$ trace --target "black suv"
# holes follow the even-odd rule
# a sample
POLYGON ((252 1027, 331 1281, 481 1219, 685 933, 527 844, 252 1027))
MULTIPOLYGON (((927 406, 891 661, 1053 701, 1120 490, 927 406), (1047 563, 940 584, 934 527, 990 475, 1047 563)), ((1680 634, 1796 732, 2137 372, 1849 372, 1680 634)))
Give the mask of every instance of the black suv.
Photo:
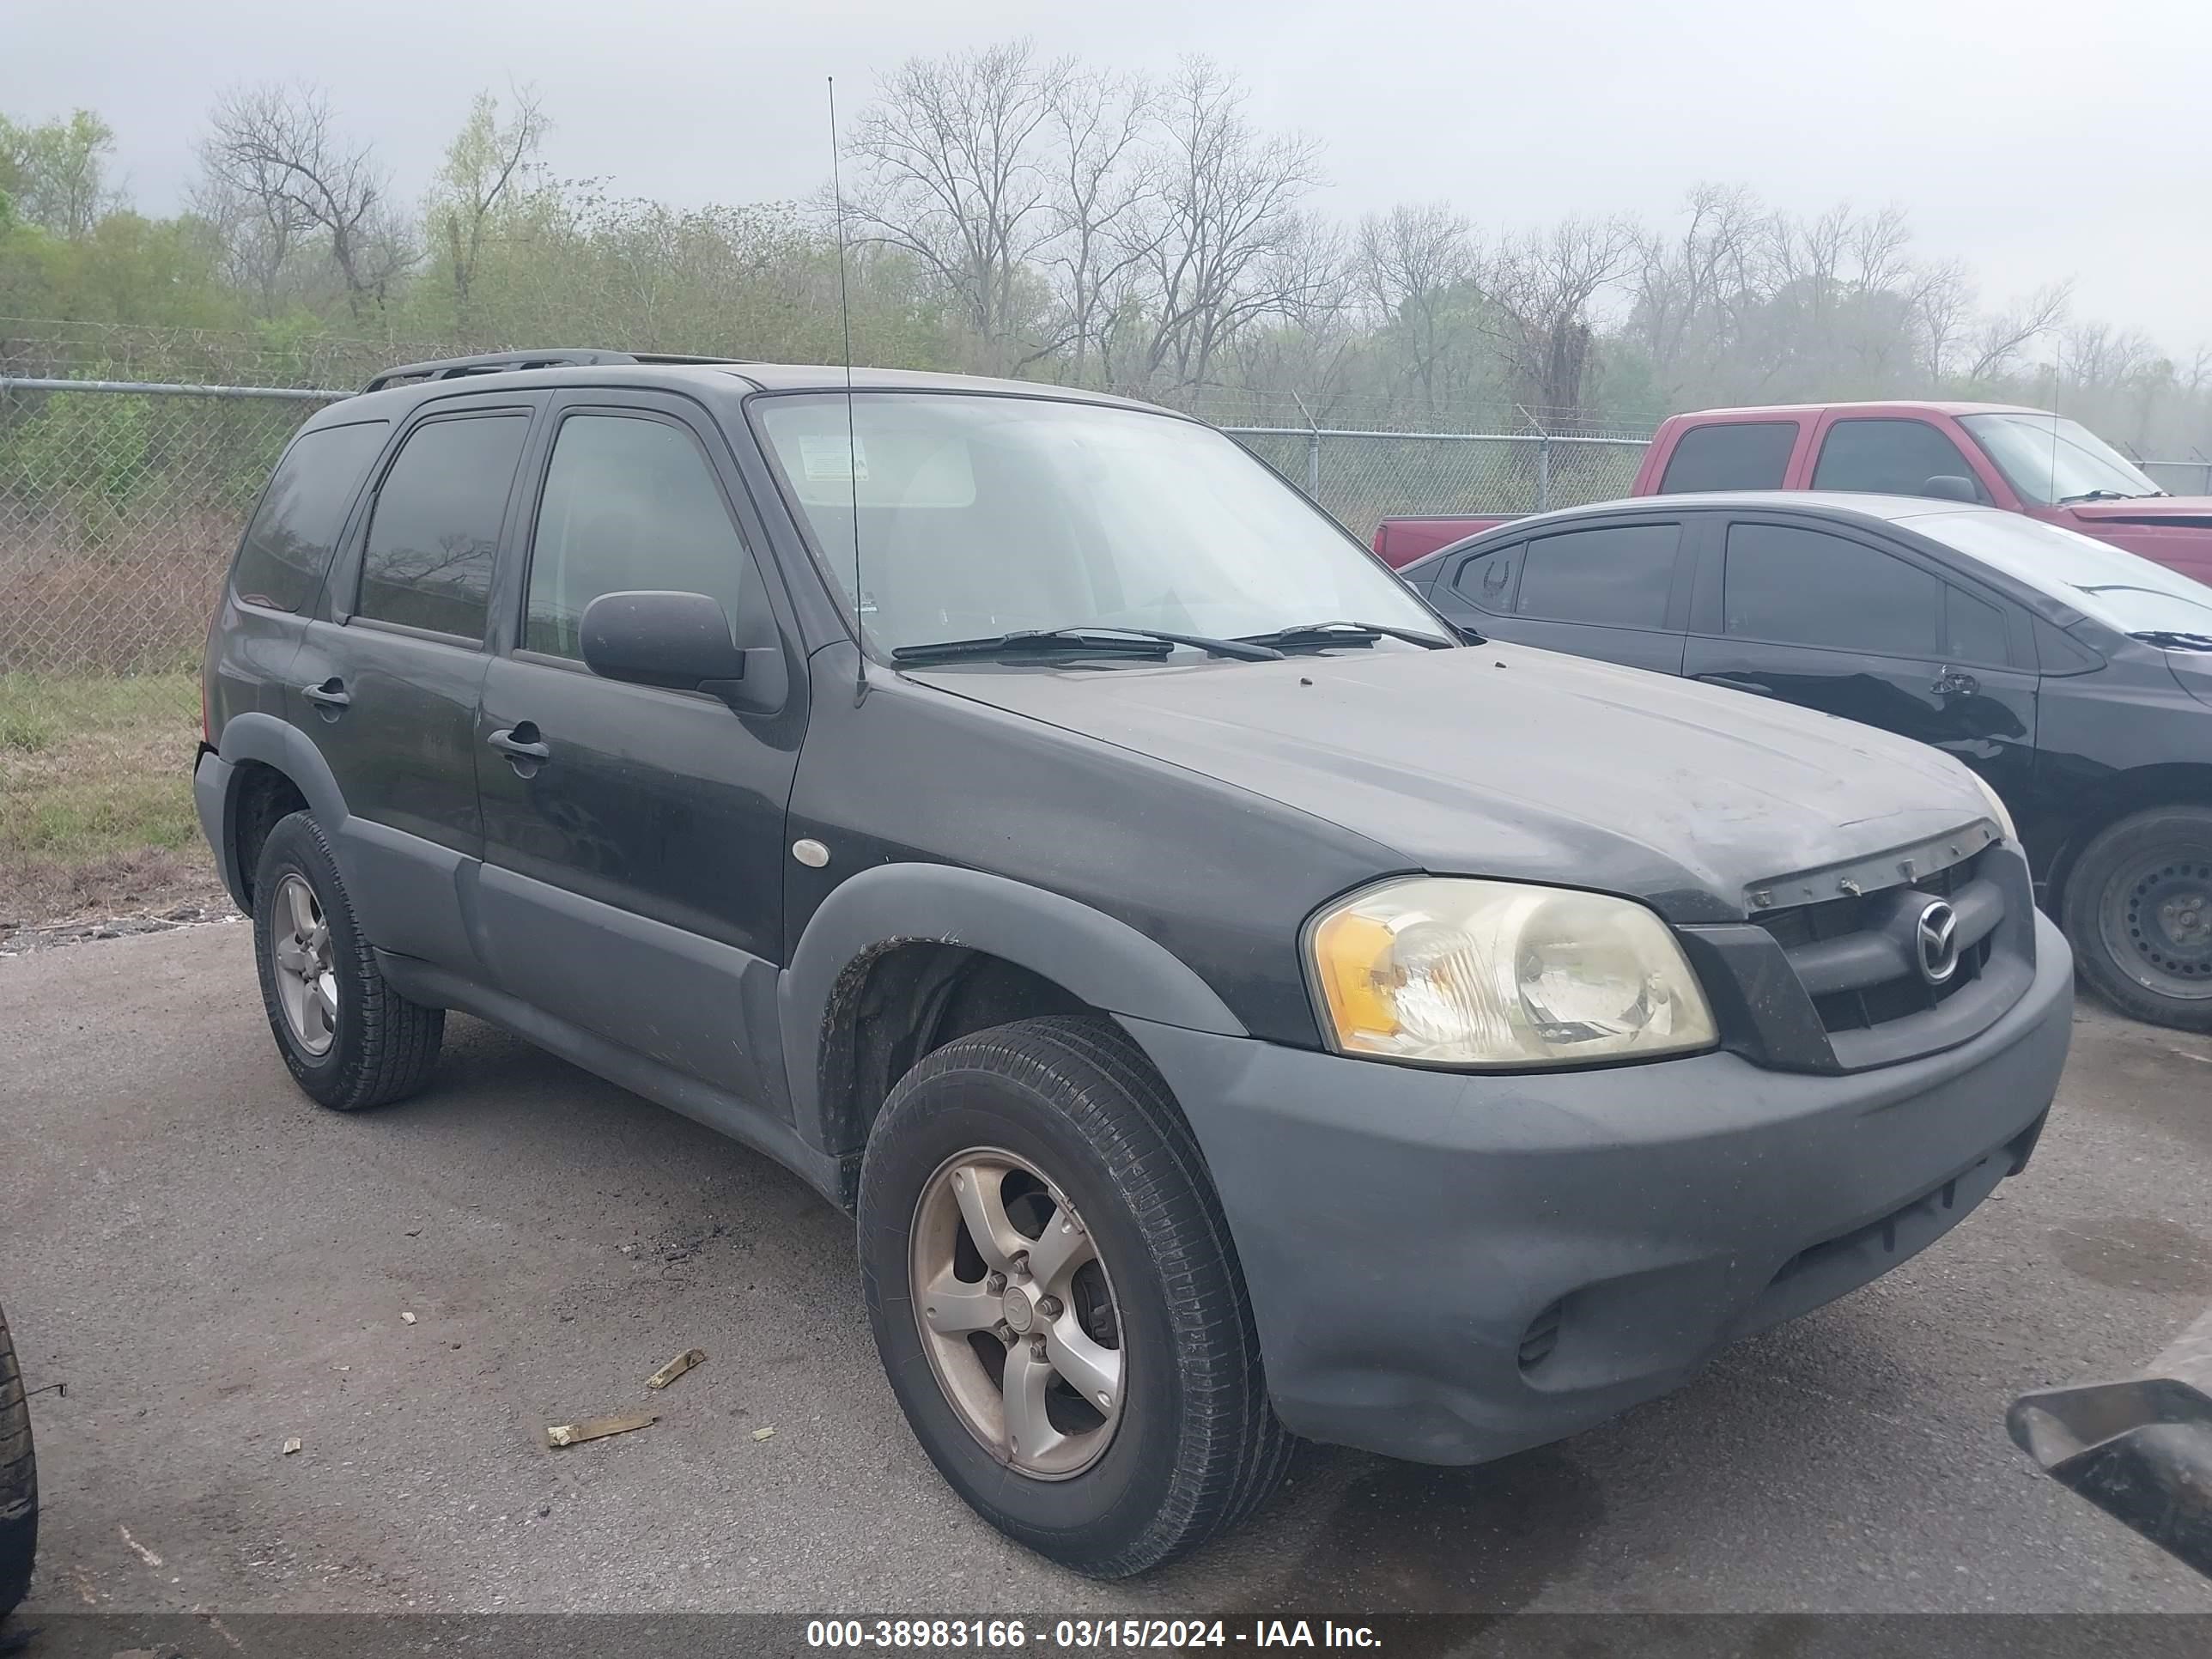
POLYGON ((2010 808, 2045 907, 2063 925, 2087 981, 2129 1014, 2169 1026, 2212 1031, 2212 590, 2181 574, 2064 528, 1996 509, 1911 496, 1743 492, 1619 502, 1524 520, 1415 561, 1401 574, 1446 617, 1503 637, 1692 678, 1876 726, 1944 749, 1978 772, 2010 808))
POLYGON ((2029 1158, 2068 1049, 2072 969, 1990 794, 1951 758, 1886 734, 1641 673, 1462 637, 1272 471, 1204 425, 1126 401, 1011 382, 559 352, 413 366, 316 415, 286 452, 246 533, 210 641, 197 802, 229 886, 251 915, 270 1028, 300 1085, 340 1110, 393 1100, 429 1080, 447 1009, 482 1017, 779 1158, 858 1218, 865 1299, 892 1389, 944 1476, 1008 1534, 1088 1573, 1139 1571, 1252 1510, 1301 1435, 1431 1462, 1474 1462, 1571 1433, 1674 1385, 1721 1345, 1861 1285, 1941 1235, 2029 1158))

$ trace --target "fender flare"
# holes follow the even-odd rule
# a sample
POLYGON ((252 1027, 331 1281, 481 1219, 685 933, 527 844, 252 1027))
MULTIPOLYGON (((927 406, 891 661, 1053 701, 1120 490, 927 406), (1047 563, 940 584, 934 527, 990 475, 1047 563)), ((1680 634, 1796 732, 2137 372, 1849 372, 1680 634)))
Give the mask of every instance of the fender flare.
POLYGON ((306 734, 276 715, 248 710, 233 716, 224 726, 216 747, 222 760, 234 767, 245 761, 260 762, 285 775, 298 787, 325 830, 334 832, 349 815, 333 774, 319 750, 306 734))
POLYGON ((822 1094, 824 1044, 838 984, 850 965, 882 947, 905 942, 937 941, 1001 957, 1062 986, 1075 996, 1109 1013, 1225 1036, 1245 1036, 1248 1030, 1209 985, 1173 953, 1130 925, 1075 900, 1010 878, 950 865, 904 862, 876 866, 844 881, 823 902, 807 924, 778 985, 779 1020, 793 1120, 803 1139, 830 1151, 822 1094))

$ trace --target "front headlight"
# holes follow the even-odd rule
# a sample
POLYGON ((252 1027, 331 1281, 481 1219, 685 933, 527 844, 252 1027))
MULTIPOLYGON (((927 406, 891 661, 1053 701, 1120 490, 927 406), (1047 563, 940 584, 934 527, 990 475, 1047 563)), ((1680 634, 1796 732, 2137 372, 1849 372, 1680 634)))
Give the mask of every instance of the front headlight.
POLYGON ((1310 953, 1336 1048, 1347 1053, 1468 1067, 1522 1068, 1680 1053, 1713 1047, 1717 1031, 1705 997, 1672 933, 1652 911, 1632 901, 1577 890, 1468 878, 1419 878, 1397 881, 1352 896, 1323 915, 1310 930, 1310 953))
POLYGON ((1978 774, 1972 774, 1985 800, 2003 838, 2018 845, 2019 839, 2017 830, 2010 814, 2003 801, 1990 785, 1978 774))

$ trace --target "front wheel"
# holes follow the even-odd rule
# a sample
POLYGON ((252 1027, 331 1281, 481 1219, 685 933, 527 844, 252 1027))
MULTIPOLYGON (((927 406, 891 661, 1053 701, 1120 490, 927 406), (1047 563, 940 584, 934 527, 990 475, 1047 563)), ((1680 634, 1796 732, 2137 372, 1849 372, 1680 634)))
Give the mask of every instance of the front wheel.
POLYGON ((894 1391, 921 1444, 963 1499, 1005 1534, 1063 1565, 1098 1577, 1127 1577, 1180 1554, 1250 1512, 1281 1478, 1291 1444, 1267 1402, 1251 1316, 1230 1238, 1188 1127, 1158 1075, 1118 1028, 1103 1020, 1054 1017, 1018 1022, 960 1039, 926 1056, 895 1087, 870 1135, 860 1193, 861 1269, 874 1337, 894 1391))
POLYGON ((32 1571, 38 1533, 38 1495, 35 1463, 26 1395, 4 1314, 0 1312, 0 1618, 5 1618, 25 1597, 32 1571))
POLYGON ((2198 1031, 2212 1030, 2212 807, 2170 805, 2138 812, 2105 829, 2083 848, 2066 882, 2063 909, 2081 974, 2094 988, 2127 1014, 2160 1025, 2198 1031))

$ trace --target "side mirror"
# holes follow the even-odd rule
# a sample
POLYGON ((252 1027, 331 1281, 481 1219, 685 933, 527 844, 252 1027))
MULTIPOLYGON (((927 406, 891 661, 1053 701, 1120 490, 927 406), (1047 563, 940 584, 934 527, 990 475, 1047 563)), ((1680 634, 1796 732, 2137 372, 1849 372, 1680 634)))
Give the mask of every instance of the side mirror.
POLYGON ((1955 475, 1937 475, 1926 479, 1919 493, 1924 496, 1957 501, 1978 505, 1981 499, 1980 493, 1972 478, 1955 475))
POLYGON ((734 641, 729 619, 720 602, 704 593, 662 591, 626 591, 603 594, 586 605, 579 632, 585 664, 595 673, 611 680, 709 693, 742 714, 772 714, 781 708, 787 690, 784 659, 779 645, 743 649, 734 641))

